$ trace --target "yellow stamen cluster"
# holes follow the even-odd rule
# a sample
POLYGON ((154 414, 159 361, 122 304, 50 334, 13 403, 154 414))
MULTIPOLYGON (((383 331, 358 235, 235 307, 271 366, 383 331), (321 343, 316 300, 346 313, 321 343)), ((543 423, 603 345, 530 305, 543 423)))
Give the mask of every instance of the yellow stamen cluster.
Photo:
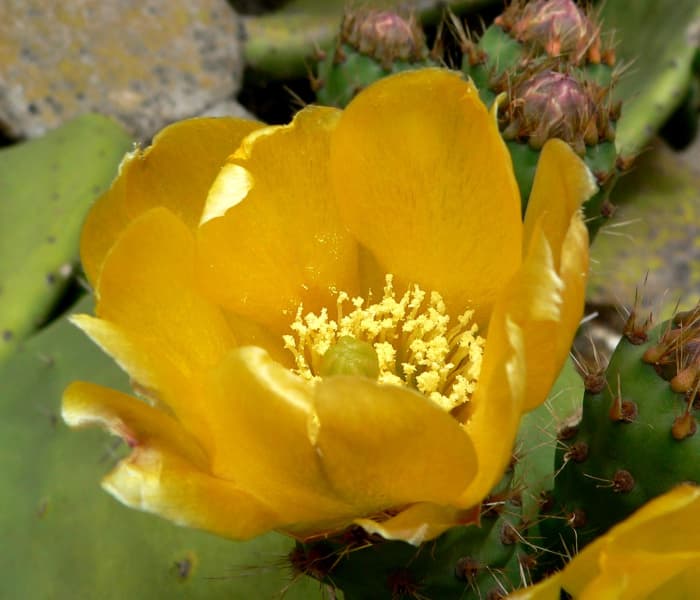
POLYGON ((485 341, 478 333, 478 326, 471 322, 473 311, 465 311, 451 328, 443 298, 436 292, 427 293, 417 285, 411 286, 398 300, 393 285, 393 276, 389 274, 385 279, 384 295, 379 303, 368 303, 362 297, 350 298, 346 292, 338 292, 336 304, 337 316, 332 320, 324 307, 319 315, 312 313, 304 314, 301 305, 291 326, 294 335, 283 335, 285 347, 293 353, 295 361, 295 372, 310 381, 318 380, 322 357, 341 337, 348 336, 371 344, 377 354, 379 365, 378 380, 382 383, 410 386, 425 394, 447 412, 468 401, 476 386, 481 367, 485 341))

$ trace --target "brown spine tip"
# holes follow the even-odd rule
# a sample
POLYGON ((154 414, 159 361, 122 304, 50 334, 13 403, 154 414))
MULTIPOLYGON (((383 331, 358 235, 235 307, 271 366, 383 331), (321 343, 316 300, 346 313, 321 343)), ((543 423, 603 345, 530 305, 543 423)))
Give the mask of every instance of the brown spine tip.
POLYGON ((651 346, 646 350, 642 356, 643 362, 650 364, 658 364, 664 355, 666 351, 665 345, 660 344, 656 344, 658 345, 651 346))
POLYGON ((683 414, 675 419, 671 429, 672 436, 675 440, 682 441, 682 440, 692 436, 697 432, 697 422, 694 416, 688 411, 683 414))
POLYGON ((566 425, 559 430, 557 434, 557 439, 560 441, 565 441, 569 440, 573 438, 578 434, 579 428, 576 426, 566 425))
POLYGON ((637 419, 638 413, 638 407, 635 402, 628 400, 622 400, 620 396, 616 396, 613 400, 613 403, 609 412, 609 416, 612 421, 626 423, 630 423, 637 419))
POLYGON ((695 387, 698 377, 700 366, 697 362, 694 362, 689 365, 677 373, 670 381, 670 386, 673 391, 677 393, 687 393, 695 387))

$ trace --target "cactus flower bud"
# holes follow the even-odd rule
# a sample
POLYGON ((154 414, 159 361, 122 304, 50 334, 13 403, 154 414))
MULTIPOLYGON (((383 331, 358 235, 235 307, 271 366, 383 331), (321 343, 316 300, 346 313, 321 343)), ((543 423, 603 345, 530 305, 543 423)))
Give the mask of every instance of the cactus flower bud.
POLYGON ((424 34, 414 15, 411 14, 405 17, 394 11, 370 9, 361 9, 347 12, 344 17, 341 29, 341 40, 354 48, 362 54, 371 56, 381 63, 385 69, 390 69, 395 60, 414 62, 425 59, 428 53, 424 34))
MULTIPOLYGON (((536 45, 551 56, 568 55, 574 64, 585 62, 596 64, 600 63, 603 55, 601 48, 600 31, 591 18, 572 0, 535 0, 531 2, 514 2, 494 21, 518 41, 536 45)), ((614 56, 605 52, 606 60, 614 62, 614 56)))
POLYGON ((607 90, 588 80, 582 80, 572 74, 545 69, 532 76, 524 74, 515 82, 513 95, 506 109, 503 134, 506 139, 527 139, 532 148, 539 149, 549 138, 559 138, 570 144, 578 154, 585 155, 587 145, 592 146, 603 140, 611 141, 614 137, 609 108, 606 100, 607 90))

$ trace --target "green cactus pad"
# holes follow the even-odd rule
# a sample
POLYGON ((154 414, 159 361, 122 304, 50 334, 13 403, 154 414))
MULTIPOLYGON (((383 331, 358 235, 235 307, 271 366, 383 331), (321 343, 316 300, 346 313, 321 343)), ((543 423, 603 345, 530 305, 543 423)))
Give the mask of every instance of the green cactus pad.
POLYGON ((86 115, 69 122, 39 139, 19 144, 0 151, 0 304, 0 361, 10 353, 24 337, 40 324, 60 296, 67 281, 77 266, 79 232, 89 204, 111 183, 122 156, 131 144, 130 138, 115 122, 98 115, 86 115))
POLYGON ((317 99, 320 104, 344 108, 357 93, 375 81, 394 73, 430 66, 436 66, 434 62, 428 60, 418 63, 412 63, 404 61, 394 61, 389 69, 385 68, 373 58, 359 53, 348 45, 344 44, 340 47, 345 58, 342 63, 336 64, 334 60, 334 52, 328 52, 324 59, 319 63, 318 72, 318 79, 320 87, 317 92, 317 99))
POLYGON ((582 547, 628 516, 646 502, 683 482, 700 482, 700 435, 696 435, 698 409, 694 407, 695 395, 674 392, 669 381, 677 372, 677 364, 695 358, 687 354, 695 348, 699 313, 694 313, 693 325, 684 324, 687 337, 679 344, 680 326, 669 321, 648 332, 642 326, 635 329, 636 335, 621 340, 606 370, 606 382, 600 391, 593 390, 585 394, 581 423, 560 432, 553 508, 549 527, 561 535, 568 548, 582 547))
POLYGON ((602 3, 601 16, 605 29, 615 31, 617 57, 630 66, 616 88, 615 96, 624 101, 622 115, 618 123, 616 142, 621 155, 627 157, 642 152, 661 126, 683 100, 691 80, 691 68, 697 45, 697 29, 700 16, 700 4, 695 0, 609 0, 602 3))
MULTIPOLYGON (((4 547, 2 597, 22 599, 53 598, 57 599, 79 598, 107 600, 137 599, 142 600, 276 598, 287 588, 286 600, 322 598, 319 583, 299 575, 293 584, 286 556, 294 542, 280 535, 270 534, 242 544, 176 526, 160 518, 122 507, 99 487, 100 479, 123 453, 123 447, 99 430, 71 431, 60 420, 60 400, 63 389, 72 379, 84 379, 127 390, 126 376, 78 330, 62 318, 29 341, 0 367, 0 470, 3 474, 0 492, 0 533, 4 547)), ((79 304, 77 312, 92 312, 89 301, 79 304)))
POLYGON ((515 446, 517 459, 514 474, 515 485, 522 489, 523 516, 526 522, 536 522, 542 494, 552 490, 554 485, 555 456, 557 445, 557 432, 569 422, 579 416, 584 392, 583 382, 576 369, 572 360, 567 360, 545 403, 522 417, 515 446))
POLYGON ((382 600, 396 598, 436 598, 469 600, 487 597, 489 593, 505 593, 522 585, 518 574, 506 576, 504 569, 516 551, 521 549, 521 514, 520 495, 512 488, 513 474, 512 468, 493 491, 482 507, 481 524, 453 528, 441 536, 418 547, 402 542, 384 540, 377 536, 367 534, 358 527, 351 528, 339 535, 317 542, 297 546, 291 556, 298 569, 341 589, 346 600, 382 600))

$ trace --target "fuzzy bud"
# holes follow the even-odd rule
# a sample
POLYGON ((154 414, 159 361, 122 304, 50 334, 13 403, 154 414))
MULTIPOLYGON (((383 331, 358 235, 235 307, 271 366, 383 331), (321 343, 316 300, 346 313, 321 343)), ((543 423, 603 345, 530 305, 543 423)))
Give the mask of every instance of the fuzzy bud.
POLYGON ((417 62, 426 58, 428 51, 424 34, 414 15, 405 17, 392 10, 360 9, 349 11, 344 15, 341 31, 341 40, 361 53, 373 57, 388 69, 395 60, 410 62, 417 62))
POLYGON ((599 28, 595 26, 591 18, 572 0, 535 0, 528 2, 516 0, 496 19, 496 23, 509 32, 512 37, 522 42, 532 44, 542 49, 550 56, 568 55, 574 64, 578 64, 585 60, 591 63, 600 63, 602 54, 599 28))
POLYGON ((591 125, 595 126, 595 117, 596 109, 585 86, 572 76, 567 74, 549 70, 544 70, 532 77, 526 79, 516 87, 510 110, 511 114, 511 123, 504 132, 504 137, 527 137, 532 147, 540 149, 549 138, 559 138, 572 145, 579 154, 585 153, 585 136, 591 125))

